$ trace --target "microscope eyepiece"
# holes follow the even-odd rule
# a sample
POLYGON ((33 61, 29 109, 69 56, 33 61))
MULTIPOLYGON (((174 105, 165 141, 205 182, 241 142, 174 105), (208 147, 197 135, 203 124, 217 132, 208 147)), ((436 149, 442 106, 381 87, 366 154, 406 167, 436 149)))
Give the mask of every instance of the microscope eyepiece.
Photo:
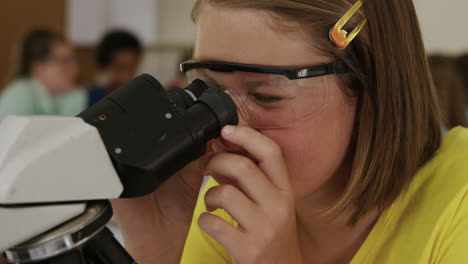
POLYGON ((208 89, 208 85, 200 80, 196 80, 193 82, 184 89, 178 88, 176 87, 169 90, 168 95, 169 100, 173 103, 174 106, 180 109, 186 109, 194 104, 201 95, 208 89))
POLYGON ((226 125, 237 125, 238 119, 236 106, 229 95, 221 89, 216 87, 210 87, 201 80, 196 80, 184 89, 176 88, 166 92, 163 86, 154 78, 147 74, 143 74, 86 110, 79 115, 86 122, 96 127, 99 132, 122 182, 124 189, 121 197, 139 197, 153 192, 162 182, 194 160, 202 156, 206 151, 206 145, 209 140, 219 137, 221 129, 226 125), (104 121, 97 117, 104 113, 107 117, 104 121))

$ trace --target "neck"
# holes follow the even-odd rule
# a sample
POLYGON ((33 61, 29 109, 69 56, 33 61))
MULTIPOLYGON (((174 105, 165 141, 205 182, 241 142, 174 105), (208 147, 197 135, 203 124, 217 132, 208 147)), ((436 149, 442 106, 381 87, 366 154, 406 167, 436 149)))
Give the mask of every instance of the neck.
POLYGON ((317 214, 312 214, 305 209, 297 208, 297 225, 299 237, 299 242, 305 259, 318 263, 349 263, 365 241, 368 235, 372 229, 379 216, 378 212, 372 212, 365 216, 354 226, 348 225, 347 220, 346 213, 334 218, 329 217, 317 214))
POLYGON ((338 173, 316 192, 307 197, 296 202, 297 225, 300 245, 305 259, 315 263, 349 263, 364 242, 373 227, 379 216, 377 211, 368 214, 358 221, 357 225, 351 226, 348 223, 348 219, 354 210, 350 209, 335 217, 328 216, 323 214, 324 210, 328 208, 339 197, 336 195, 341 193, 345 187, 347 179, 350 171, 344 168, 338 173))

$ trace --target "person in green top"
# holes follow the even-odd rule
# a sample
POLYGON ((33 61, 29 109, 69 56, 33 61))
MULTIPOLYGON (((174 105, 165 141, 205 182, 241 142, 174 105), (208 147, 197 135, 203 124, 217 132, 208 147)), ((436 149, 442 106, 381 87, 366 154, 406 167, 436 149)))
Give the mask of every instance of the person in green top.
POLYGON ((78 74, 78 67, 76 63, 71 45, 59 34, 46 29, 36 29, 29 32, 22 41, 17 62, 17 68, 14 75, 14 80, 9 83, 1 92, 0 97, 0 120, 2 120, 8 115, 59 115, 72 116, 77 114, 86 107, 87 100, 87 96, 85 91, 76 87, 76 83, 78 74))

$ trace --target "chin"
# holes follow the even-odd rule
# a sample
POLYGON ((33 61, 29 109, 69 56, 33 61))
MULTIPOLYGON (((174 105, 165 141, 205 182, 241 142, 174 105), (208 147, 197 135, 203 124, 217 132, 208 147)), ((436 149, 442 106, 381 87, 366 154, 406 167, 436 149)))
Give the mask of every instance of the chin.
POLYGON ((299 176, 300 177, 290 176, 290 177, 293 190, 296 201, 306 199, 319 194, 319 193, 323 194, 330 190, 326 190, 332 188, 330 181, 332 177, 328 177, 322 174, 322 176, 317 173, 312 174, 307 172, 307 175, 299 176))
POLYGON ((294 196, 296 201, 302 200, 308 197, 318 190, 320 185, 316 183, 313 183, 301 181, 295 179, 291 179, 292 189, 293 187, 294 196))

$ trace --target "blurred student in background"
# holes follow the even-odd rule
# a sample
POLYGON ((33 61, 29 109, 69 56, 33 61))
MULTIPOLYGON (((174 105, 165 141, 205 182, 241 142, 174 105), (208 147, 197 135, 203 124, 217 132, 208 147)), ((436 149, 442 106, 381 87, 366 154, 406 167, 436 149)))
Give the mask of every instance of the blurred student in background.
POLYGON ((140 60, 142 51, 142 45, 136 36, 129 32, 122 30, 116 30, 107 33, 103 38, 98 46, 96 60, 101 72, 99 77, 97 83, 89 88, 89 105, 92 105, 107 95, 124 85, 135 77, 140 60))
POLYGON ((64 37, 57 33, 47 29, 35 29, 26 34, 20 45, 19 52, 16 59, 16 67, 12 81, 7 86, 2 89, 0 96, 0 121, 8 115, 65 115, 70 116, 75 115, 82 111, 86 105, 86 94, 84 90, 75 89, 75 85, 78 77, 79 70, 74 57, 72 46, 66 41, 64 37))
POLYGON ((438 96, 443 120, 444 132, 446 132, 452 128, 458 126, 467 126, 467 117, 465 111, 467 105, 466 96, 466 90, 463 86, 463 80, 457 70, 455 57, 453 58, 448 56, 434 55, 429 57, 429 61, 438 96))

